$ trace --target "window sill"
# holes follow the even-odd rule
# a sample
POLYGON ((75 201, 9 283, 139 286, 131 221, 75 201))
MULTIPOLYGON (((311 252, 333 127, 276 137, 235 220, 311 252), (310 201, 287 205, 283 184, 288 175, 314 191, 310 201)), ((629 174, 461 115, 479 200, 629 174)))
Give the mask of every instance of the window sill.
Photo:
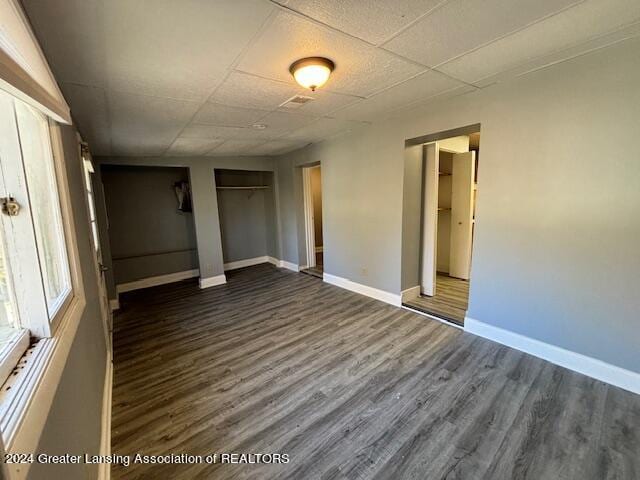
POLYGON ((29 331, 25 329, 20 330, 9 327, 0 328, 0 382, 5 383, 14 370, 19 361, 29 347, 30 339, 29 331))
MULTIPOLYGON (((85 298, 76 296, 71 301, 68 308, 62 317, 55 335, 51 338, 42 339, 35 343, 20 360, 18 367, 22 367, 17 375, 12 375, 0 390, 0 429, 6 453, 35 453, 51 407, 72 344, 76 334, 80 319, 85 309, 86 303, 85 298)), ((10 480, 19 480, 25 478, 31 464, 6 464, 10 480)))

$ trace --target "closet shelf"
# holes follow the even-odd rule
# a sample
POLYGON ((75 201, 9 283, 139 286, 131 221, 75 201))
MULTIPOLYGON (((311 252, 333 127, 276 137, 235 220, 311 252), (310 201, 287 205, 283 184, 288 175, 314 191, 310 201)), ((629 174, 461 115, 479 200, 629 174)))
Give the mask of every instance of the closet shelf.
POLYGON ((257 190, 266 189, 270 188, 270 186, 219 186, 215 188, 218 190, 257 190))
POLYGON ((449 207, 438 207, 438 211, 449 211, 452 209, 449 207))
POLYGON ((449 176, 453 175, 451 173, 443 172, 439 172, 438 175, 441 176, 449 176))

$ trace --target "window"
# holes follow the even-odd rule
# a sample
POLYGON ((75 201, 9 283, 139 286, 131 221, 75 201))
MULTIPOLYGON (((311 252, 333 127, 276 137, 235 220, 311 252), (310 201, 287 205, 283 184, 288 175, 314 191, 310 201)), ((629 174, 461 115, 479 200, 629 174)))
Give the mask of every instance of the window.
POLYGON ((0 194, 3 212, 0 216, 0 382, 4 381, 28 346, 29 336, 40 338, 52 336, 58 321, 72 297, 72 285, 60 204, 48 119, 37 110, 6 93, 0 91, 0 194))

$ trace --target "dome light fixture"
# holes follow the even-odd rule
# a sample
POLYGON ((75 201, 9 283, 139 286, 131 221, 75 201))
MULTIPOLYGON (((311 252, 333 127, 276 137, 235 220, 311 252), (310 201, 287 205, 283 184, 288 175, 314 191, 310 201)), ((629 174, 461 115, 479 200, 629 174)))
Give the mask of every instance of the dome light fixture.
POLYGON ((289 70, 298 84, 313 91, 325 84, 335 67, 334 62, 324 57, 308 57, 296 61, 290 66, 289 70))

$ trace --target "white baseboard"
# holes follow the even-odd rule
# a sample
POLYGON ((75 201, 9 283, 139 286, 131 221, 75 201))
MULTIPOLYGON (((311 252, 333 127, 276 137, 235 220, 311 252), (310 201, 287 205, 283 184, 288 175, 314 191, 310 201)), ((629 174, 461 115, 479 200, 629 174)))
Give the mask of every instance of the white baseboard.
POLYGON ((142 279, 117 285, 116 290, 118 294, 129 291, 151 287, 175 282, 200 276, 198 268, 193 270, 190 270, 152 277, 142 279))
POLYGON ((267 259, 268 262, 280 268, 283 267, 283 263, 282 260, 280 260, 274 257, 268 256, 267 259))
POLYGON ((115 311, 120 309, 119 298, 114 298, 116 299, 109 299, 109 305, 111 312, 115 311))
POLYGON ((298 272, 303 268, 293 263, 283 260, 280 261, 282 269, 283 268, 285 268, 293 271, 298 272))
POLYGON ((466 316, 464 324, 466 331, 543 359, 555 364, 640 395, 640 374, 617 366, 612 365, 597 359, 506 330, 493 326, 466 316))
POLYGON ((217 286, 226 283, 226 276, 223 274, 213 277, 204 278, 200 278, 199 285, 201 289, 217 286))
POLYGON ((347 279, 326 273, 323 273, 323 280, 328 283, 354 292, 377 299, 395 306, 401 306, 401 297, 400 295, 385 291, 368 286, 357 283, 347 279))
MULTIPOLYGON (((113 366, 110 354, 107 354, 107 361, 103 394, 102 417, 102 427, 100 449, 99 455, 108 457, 111 453, 111 429, 112 407, 113 366)), ((110 480, 110 463, 100 463, 98 469, 98 480, 110 480)))
POLYGON ((270 262, 269 257, 267 256, 262 256, 226 263, 224 265, 224 269, 225 271, 237 269, 246 267, 270 262))
POLYGON ((404 302, 409 301, 420 296, 421 291, 421 287, 418 285, 402 291, 401 294, 401 298, 402 302, 404 302))

